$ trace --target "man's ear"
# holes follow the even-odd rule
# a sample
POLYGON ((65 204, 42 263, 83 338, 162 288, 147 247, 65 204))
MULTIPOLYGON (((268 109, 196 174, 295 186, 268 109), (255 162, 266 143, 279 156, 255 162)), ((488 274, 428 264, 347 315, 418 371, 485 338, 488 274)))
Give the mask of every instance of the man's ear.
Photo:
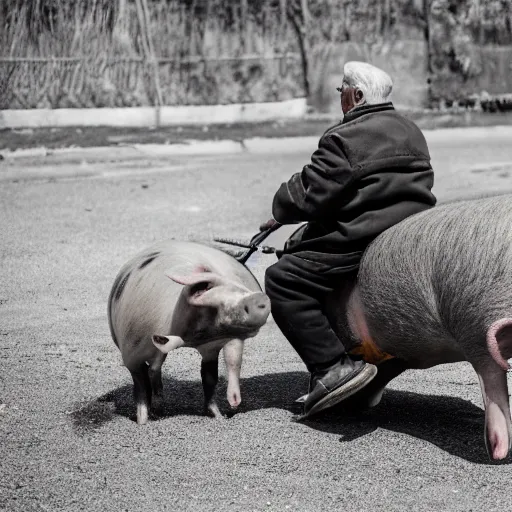
POLYGON ((356 105, 360 105, 364 104, 365 101, 364 94, 360 89, 356 89, 354 95, 355 103, 356 105))

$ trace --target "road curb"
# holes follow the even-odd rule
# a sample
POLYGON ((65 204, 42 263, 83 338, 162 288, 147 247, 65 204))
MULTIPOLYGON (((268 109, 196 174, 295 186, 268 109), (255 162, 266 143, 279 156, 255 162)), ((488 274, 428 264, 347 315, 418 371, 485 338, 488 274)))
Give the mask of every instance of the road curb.
POLYGON ((42 147, 14 150, 15 151, 6 150, 0 151, 0 155, 6 160, 16 160, 52 157, 62 157, 75 160, 86 160, 91 157, 95 159, 116 160, 145 157, 154 158, 182 156, 200 156, 243 153, 260 154, 271 152, 287 153, 302 150, 306 147, 310 147, 314 149, 318 141, 318 137, 312 136, 310 137, 254 138, 237 141, 232 140, 200 141, 191 140, 186 143, 172 144, 136 144, 115 146, 83 147, 75 147, 55 149, 50 149, 42 147))
POLYGON ((224 140, 219 140, 215 141, 190 141, 186 143, 172 144, 135 144, 131 146, 142 154, 153 157, 164 156, 195 155, 208 155, 238 153, 245 151, 244 145, 244 141, 224 140))

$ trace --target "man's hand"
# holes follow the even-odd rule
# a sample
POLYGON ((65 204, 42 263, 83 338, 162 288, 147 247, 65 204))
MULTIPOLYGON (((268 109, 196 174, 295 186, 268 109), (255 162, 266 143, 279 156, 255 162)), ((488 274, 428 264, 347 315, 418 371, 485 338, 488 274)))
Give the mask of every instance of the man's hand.
POLYGON ((259 228, 260 232, 265 231, 270 229, 277 224, 277 221, 274 219, 272 218, 265 222, 266 223, 261 224, 259 228))

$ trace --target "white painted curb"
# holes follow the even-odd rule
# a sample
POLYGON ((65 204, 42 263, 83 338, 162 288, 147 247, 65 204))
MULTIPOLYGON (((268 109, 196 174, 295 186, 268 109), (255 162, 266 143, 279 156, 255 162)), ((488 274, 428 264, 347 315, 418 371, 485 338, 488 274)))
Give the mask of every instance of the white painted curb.
POLYGON ((282 119, 301 119, 307 114, 307 98, 296 98, 287 101, 238 104, 216 105, 180 106, 118 108, 60 109, 4 110, 0 110, 0 129, 11 128, 74 127, 100 126, 125 127, 143 127, 187 125, 228 124, 233 123, 261 122, 282 119))

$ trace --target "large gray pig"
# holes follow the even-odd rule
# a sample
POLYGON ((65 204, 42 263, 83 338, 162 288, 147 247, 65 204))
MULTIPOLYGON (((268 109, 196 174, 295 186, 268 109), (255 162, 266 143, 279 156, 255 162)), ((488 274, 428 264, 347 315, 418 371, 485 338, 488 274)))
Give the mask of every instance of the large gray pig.
POLYGON ((372 383, 352 398, 354 404, 366 400, 370 406, 378 404, 387 383, 408 368, 426 368, 445 363, 469 361, 478 375, 485 409, 485 438, 487 450, 492 459, 503 459, 509 454, 511 435, 511 423, 507 382, 508 359, 512 357, 512 196, 507 195, 442 205, 411 217, 381 234, 368 248, 361 262, 357 285, 339 291, 330 303, 329 315, 340 336, 351 339, 356 351, 364 355, 366 359, 379 365, 378 374, 372 383), (340 314, 340 303, 347 314, 340 314))
POLYGON ((112 338, 121 351, 123 361, 133 377, 138 424, 145 424, 148 419, 148 411, 151 405, 158 411, 162 404, 162 387, 161 368, 169 351, 181 347, 194 347, 202 356, 201 372, 206 412, 216 417, 221 417, 214 395, 218 379, 218 353, 223 349, 228 375, 227 399, 232 407, 237 407, 241 401, 239 382, 244 340, 254 336, 265 323, 270 312, 269 300, 250 271, 232 257, 214 248, 191 242, 166 241, 141 252, 122 267, 115 280, 108 300, 108 317, 112 338))

